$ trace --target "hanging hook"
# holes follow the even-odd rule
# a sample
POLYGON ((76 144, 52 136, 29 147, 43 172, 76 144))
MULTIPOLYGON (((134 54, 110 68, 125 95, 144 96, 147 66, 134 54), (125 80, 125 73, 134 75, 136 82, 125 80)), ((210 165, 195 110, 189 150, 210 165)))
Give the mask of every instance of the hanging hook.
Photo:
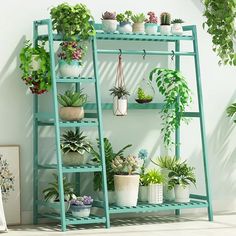
POLYGON ((171 60, 173 61, 175 56, 175 54, 174 50, 170 51, 172 52, 171 60))
POLYGON ((122 53, 122 50, 120 48, 119 50, 119 54, 121 57, 122 53))
POLYGON ((143 60, 145 60, 146 54, 146 50, 144 48, 143 51, 144 52, 143 55, 143 60))

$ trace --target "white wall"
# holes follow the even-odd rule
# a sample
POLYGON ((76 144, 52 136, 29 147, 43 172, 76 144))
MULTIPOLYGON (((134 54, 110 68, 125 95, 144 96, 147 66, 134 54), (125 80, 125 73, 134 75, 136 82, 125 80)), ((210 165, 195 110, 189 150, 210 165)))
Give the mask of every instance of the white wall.
MULTIPOLYGON (((235 68, 225 67, 218 67, 218 59, 211 49, 211 38, 201 27, 204 20, 202 16, 202 7, 199 0, 183 1, 185 0, 174 1, 168 0, 126 1, 124 5, 123 1, 85 1, 80 1, 87 4, 97 21, 100 21, 101 13, 107 10, 114 10, 118 12, 130 9, 136 12, 146 12, 152 9, 159 14, 163 11, 170 11, 174 17, 185 19, 187 25, 196 24, 198 28, 198 35, 203 88, 209 158, 210 174, 212 182, 213 202, 215 211, 236 211, 236 164, 235 160, 236 152, 235 144, 236 132, 231 121, 226 117, 225 108, 236 98, 235 81, 235 68)), ((22 1, 9 0, 1 3, 0 14, 0 92, 0 108, 1 112, 0 121, 0 144, 19 144, 21 148, 20 162, 21 166, 21 191, 22 223, 31 222, 32 208, 32 97, 27 91, 26 87, 20 79, 19 62, 18 55, 24 40, 32 38, 32 21, 50 17, 48 8, 64 1, 43 0, 39 1, 26 0, 22 1)), ((162 153, 160 131, 160 118, 157 111, 129 111, 129 115, 124 118, 113 117, 110 111, 105 111, 104 116, 104 123, 106 135, 110 137, 115 148, 119 148, 129 143, 133 144, 132 152, 136 153, 141 148, 146 148, 154 156, 162 153)), ((182 157, 189 159, 197 168, 199 187, 195 192, 203 192, 204 186, 202 182, 203 178, 201 159, 201 152, 198 120, 193 120, 188 127, 184 126, 181 130, 182 144, 182 157)), ((127 85, 132 92, 140 79, 147 74, 155 65, 164 66, 168 64, 166 59, 147 57, 145 64, 141 57, 124 56, 124 62, 127 85)), ((113 85, 115 78, 115 65, 117 58, 113 56, 103 56, 100 68, 102 87, 103 100, 109 101, 111 99, 107 90, 113 85)), ((52 142, 53 132, 48 129, 42 129, 41 133, 43 146, 42 151, 48 159, 52 158, 54 146, 52 142)), ((139 43, 126 44, 113 42, 106 45, 102 44, 101 47, 118 48, 139 48, 152 49, 156 48, 163 49, 168 46, 164 44, 156 46, 150 43, 150 45, 139 43)), ((183 72, 194 90, 194 70, 192 58, 183 59, 183 72)), ((89 67, 83 73, 91 75, 91 61, 89 56, 86 63, 89 67)), ((44 96, 41 101, 47 107, 50 96, 44 96)), ((196 101, 192 109, 197 107, 196 101)), ((67 2, 74 3, 79 1, 69 1, 67 2)), ((191 46, 183 47, 187 50, 191 46)), ((89 132, 95 137, 95 133, 89 132)), ((156 99, 160 99, 159 94, 156 99)))

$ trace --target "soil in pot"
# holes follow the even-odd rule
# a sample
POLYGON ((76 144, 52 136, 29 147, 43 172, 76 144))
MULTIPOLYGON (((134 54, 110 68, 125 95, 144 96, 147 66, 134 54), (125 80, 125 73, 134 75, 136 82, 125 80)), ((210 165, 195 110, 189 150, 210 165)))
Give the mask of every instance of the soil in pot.
POLYGON ((149 103, 154 99, 135 99, 136 102, 142 104, 149 103))

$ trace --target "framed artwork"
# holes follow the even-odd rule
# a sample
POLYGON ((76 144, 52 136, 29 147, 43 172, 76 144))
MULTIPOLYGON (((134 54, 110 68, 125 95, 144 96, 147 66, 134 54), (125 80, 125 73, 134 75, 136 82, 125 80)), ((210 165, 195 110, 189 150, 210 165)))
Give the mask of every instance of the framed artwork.
POLYGON ((19 146, 0 146, 0 183, 2 194, 3 205, 7 224, 10 225, 21 224, 20 196, 20 177, 19 158, 19 154, 20 150, 19 146))

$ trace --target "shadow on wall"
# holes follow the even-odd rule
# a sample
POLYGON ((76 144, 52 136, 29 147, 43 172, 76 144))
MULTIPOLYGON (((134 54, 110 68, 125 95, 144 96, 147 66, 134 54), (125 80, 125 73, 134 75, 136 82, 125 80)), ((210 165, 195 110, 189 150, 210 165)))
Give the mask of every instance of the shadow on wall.
POLYGON ((199 11, 203 12, 204 10, 204 6, 202 2, 198 0, 192 0, 193 3, 199 11))

